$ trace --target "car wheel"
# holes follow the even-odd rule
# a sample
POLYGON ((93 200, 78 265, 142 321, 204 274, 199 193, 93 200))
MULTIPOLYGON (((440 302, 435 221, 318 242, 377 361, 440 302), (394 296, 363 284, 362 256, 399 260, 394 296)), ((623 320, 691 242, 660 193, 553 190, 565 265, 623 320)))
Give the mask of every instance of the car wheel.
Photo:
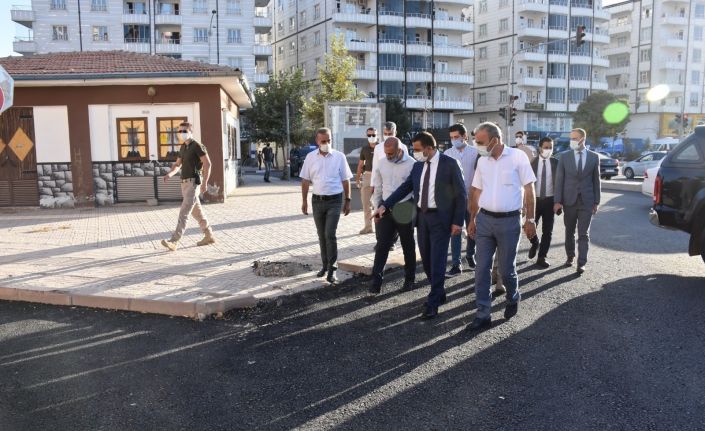
POLYGON ((632 168, 627 168, 624 170, 624 174, 627 179, 633 179, 634 177, 634 172, 632 168))

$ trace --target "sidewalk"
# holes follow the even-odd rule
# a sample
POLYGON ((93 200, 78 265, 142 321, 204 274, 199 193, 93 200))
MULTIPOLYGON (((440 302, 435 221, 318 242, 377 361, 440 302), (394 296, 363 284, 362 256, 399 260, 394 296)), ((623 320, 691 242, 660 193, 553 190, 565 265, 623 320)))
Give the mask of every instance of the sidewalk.
MULTIPOLYGON (((168 252, 159 242, 169 237, 176 224, 178 205, 146 206, 119 206, 97 208, 44 210, 34 209, 0 210, 0 299, 127 310, 173 315, 196 317, 254 305, 258 300, 328 285, 314 275, 320 266, 318 242, 312 216, 302 215, 299 181, 283 182, 273 177, 271 183, 264 183, 261 176, 246 176, 244 185, 225 203, 206 205, 205 210, 214 229, 218 243, 204 248, 194 244, 202 237, 194 220, 190 220, 187 231, 176 252, 168 252), (264 268, 277 272, 291 267, 300 269, 287 276, 268 277, 256 275, 252 265, 257 261, 291 263, 264 268)), ((341 218, 338 233, 340 281, 359 273, 371 273, 375 235, 357 235, 363 224, 360 211, 341 218)), ((389 266, 398 266, 404 261, 399 248, 390 255, 389 266)))

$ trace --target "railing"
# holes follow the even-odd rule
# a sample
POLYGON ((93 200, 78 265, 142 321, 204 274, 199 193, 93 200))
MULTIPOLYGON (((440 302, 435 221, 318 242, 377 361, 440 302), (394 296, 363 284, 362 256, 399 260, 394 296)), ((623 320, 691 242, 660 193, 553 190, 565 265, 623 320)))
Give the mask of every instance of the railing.
POLYGON ((92 38, 93 41, 96 42, 105 42, 109 41, 108 34, 94 34, 92 38))
POLYGON ((125 6, 123 9, 123 14, 126 15, 146 15, 147 13, 146 9, 142 10, 141 12, 136 10, 136 9, 125 6))
MULTIPOLYGON (((380 39, 379 42, 381 44, 385 43, 390 44, 403 44, 404 42, 403 40, 395 39, 380 39)), ((371 40, 370 42, 372 42, 371 40)))
POLYGON ((548 79, 559 79, 563 80, 567 78, 566 77, 565 75, 547 75, 548 77, 548 79))
POLYGON ((388 10, 380 9, 379 11, 379 15, 386 16, 396 16, 403 17, 404 15, 404 13, 403 12, 388 10))
POLYGON ((403 71, 405 67, 401 66, 380 66, 379 69, 381 71, 403 71))
POLYGON ((158 39, 157 39, 156 43, 159 44, 163 44, 174 45, 181 44, 181 39, 174 39, 163 37, 158 39))
POLYGON ((14 39, 15 42, 34 42, 34 40, 33 36, 27 36, 23 37, 19 36, 16 36, 14 39))
POLYGON ((407 68, 407 71, 410 72, 424 72, 428 73, 432 72, 432 69, 430 68, 407 68))
POLYGON ((32 6, 30 5, 12 5, 11 10, 18 11, 33 11, 32 6))
POLYGON ((408 40, 407 43, 407 45, 418 45, 427 46, 431 46, 431 43, 428 41, 424 41, 408 40))
POLYGON ((148 38, 137 38, 125 37, 124 40, 125 43, 150 43, 150 39, 148 38))
POLYGON ((447 97, 434 97, 434 101, 456 102, 470 102, 471 100, 470 98, 466 97, 451 97, 445 96, 447 97))
POLYGON ((407 13, 406 16, 408 18, 416 18, 427 19, 431 19, 431 15, 430 14, 416 13, 407 13))

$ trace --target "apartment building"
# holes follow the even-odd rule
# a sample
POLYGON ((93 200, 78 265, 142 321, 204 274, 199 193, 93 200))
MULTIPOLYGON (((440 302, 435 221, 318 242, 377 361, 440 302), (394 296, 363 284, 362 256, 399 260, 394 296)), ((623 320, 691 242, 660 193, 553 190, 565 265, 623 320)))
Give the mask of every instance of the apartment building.
POLYGON ((120 50, 161 55, 240 68, 254 84, 266 82, 272 69, 270 34, 272 26, 271 10, 268 6, 269 0, 32 0, 32 7, 15 6, 11 11, 12 20, 27 28, 27 32, 16 36, 14 51, 25 55, 80 51, 120 50))
POLYGON ((611 42, 607 51, 610 64, 607 74, 609 90, 629 100, 633 118, 627 127, 627 136, 634 138, 647 138, 676 137, 691 130, 694 125, 705 123, 705 91, 705 60, 703 56, 705 24, 705 0, 638 0, 623 2, 610 6, 611 18, 609 30, 611 42), (650 101, 645 97, 648 90, 660 84, 668 85, 669 92, 660 100, 650 101), (684 126, 677 120, 684 116, 688 120, 684 126))
POLYGON ((483 121, 493 121, 505 124, 499 113, 499 109, 508 105, 510 96, 519 96, 514 105, 517 109, 517 118, 512 130, 526 130, 536 137, 535 132, 564 132, 572 129, 572 114, 583 100, 593 91, 608 90, 606 75, 609 65, 605 52, 609 44, 609 12, 601 7, 601 0, 475 0, 474 5, 474 30, 471 45, 475 53, 474 61, 465 63, 475 80, 472 96, 475 111, 462 116, 466 124, 473 125, 483 121), (574 37, 578 26, 585 26, 584 45, 576 46, 574 37))
POLYGON ((381 102, 388 96, 399 96, 411 112, 413 128, 447 127, 453 120, 453 113, 471 110, 473 106, 471 91, 474 76, 462 67, 463 60, 474 57, 471 47, 461 45, 463 36, 474 31, 471 17, 467 11, 467 0, 416 1, 388 0, 274 0, 274 56, 276 71, 300 68, 307 80, 317 80, 317 65, 323 61, 333 35, 343 35, 348 51, 358 61, 354 79, 355 85, 367 102, 381 102))

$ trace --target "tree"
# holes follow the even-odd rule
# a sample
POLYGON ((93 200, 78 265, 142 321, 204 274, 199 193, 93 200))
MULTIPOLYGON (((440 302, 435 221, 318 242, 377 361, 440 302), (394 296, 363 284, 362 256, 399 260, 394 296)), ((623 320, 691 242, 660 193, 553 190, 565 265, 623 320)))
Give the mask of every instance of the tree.
POLYGON ((397 127, 397 136, 404 141, 411 128, 411 122, 408 111, 400 98, 395 96, 388 96, 384 98, 386 115, 385 116, 386 120, 396 123, 397 127))
POLYGON ((627 101, 619 98, 613 94, 603 91, 594 92, 581 103, 573 117, 574 127, 585 129, 588 136, 591 140, 594 148, 600 147, 600 138, 614 136, 623 131, 630 120, 627 101), (610 123, 604 119, 607 107, 616 102, 621 102, 626 106, 625 115, 610 116, 615 122, 610 123))
POLYGON ((336 35, 331 38, 331 51, 325 55, 324 63, 318 66, 320 87, 306 103, 304 107, 305 116, 314 128, 321 127, 324 123, 324 106, 326 102, 358 101, 362 98, 353 84, 353 78, 356 65, 356 61, 348 52, 345 46, 343 35, 336 35))
POLYGON ((299 142, 305 134, 301 112, 309 85, 304 79, 300 69, 293 72, 284 71, 272 76, 269 82, 257 88, 255 95, 255 103, 252 109, 244 112, 252 125, 251 136, 252 141, 274 142, 278 144, 274 149, 278 150, 286 141, 286 105, 288 100, 291 104, 290 123, 291 139, 292 143, 299 142))

